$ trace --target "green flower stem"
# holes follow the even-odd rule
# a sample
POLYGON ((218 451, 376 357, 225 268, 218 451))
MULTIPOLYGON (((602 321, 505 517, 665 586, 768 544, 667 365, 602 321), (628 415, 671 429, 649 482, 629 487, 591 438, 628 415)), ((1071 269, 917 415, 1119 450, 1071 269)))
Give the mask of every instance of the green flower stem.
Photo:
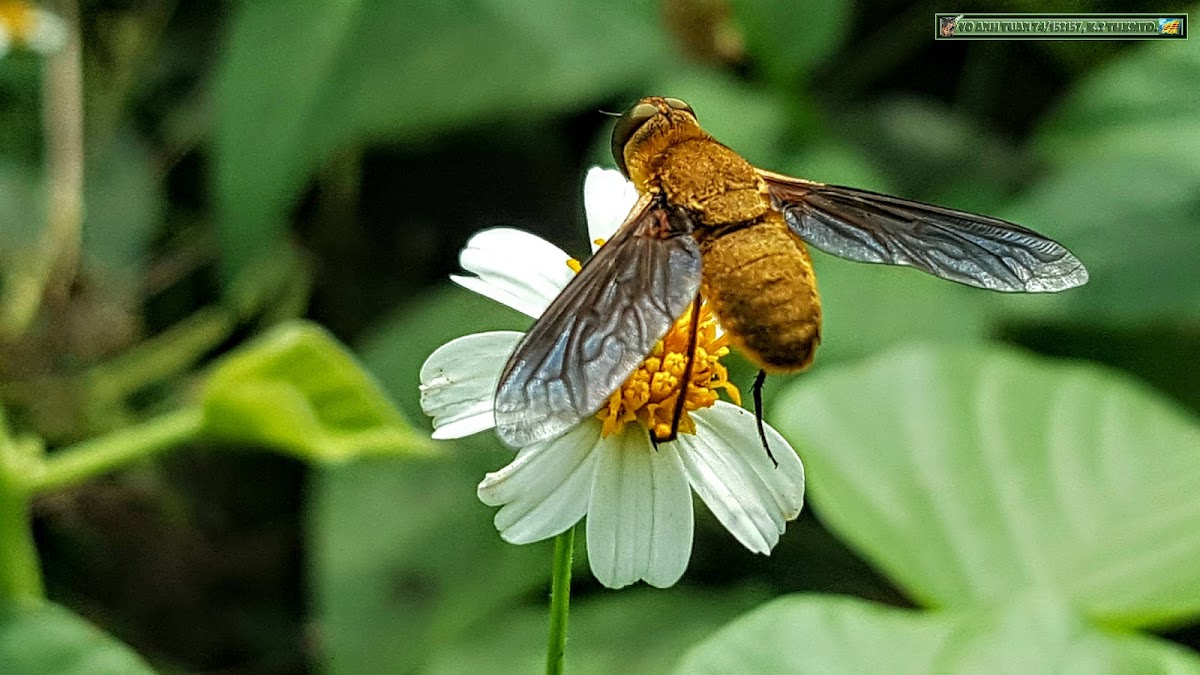
POLYGON ((43 597, 43 585, 36 548, 32 535, 29 498, 16 470, 15 449, 6 443, 0 449, 0 604, 7 602, 35 602, 43 597))
POLYGON ((563 674, 568 620, 574 535, 573 527, 558 536, 555 540, 550 607, 549 634, 546 671, 550 675, 558 675, 563 674))
POLYGON ((134 461, 172 448, 199 435, 203 422, 203 412, 197 408, 189 408, 160 416, 138 425, 122 429, 101 437, 84 441, 50 454, 44 461, 41 471, 29 477, 28 488, 30 495, 78 483, 134 461))
POLYGON ((36 546, 32 536, 30 504, 33 497, 40 492, 75 484, 128 463, 171 448, 200 434, 203 422, 202 410, 192 408, 169 413, 136 426, 76 444, 44 457, 40 442, 35 439, 12 439, 0 413, 0 602, 36 602, 45 596, 36 546))

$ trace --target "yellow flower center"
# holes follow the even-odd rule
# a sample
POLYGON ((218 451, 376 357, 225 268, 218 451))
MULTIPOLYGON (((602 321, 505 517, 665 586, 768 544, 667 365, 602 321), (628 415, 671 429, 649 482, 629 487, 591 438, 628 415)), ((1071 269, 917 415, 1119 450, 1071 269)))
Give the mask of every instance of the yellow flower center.
POLYGON ((27 2, 0 0, 0 27, 6 27, 18 42, 26 40, 33 27, 36 16, 33 6, 27 2))
MULTIPOLYGON (((690 376, 684 381, 688 366, 687 352, 690 342, 692 306, 687 310, 655 345, 647 358, 612 395, 596 415, 603 423, 602 436, 619 433, 627 423, 638 421, 658 438, 669 437, 679 397, 685 396, 678 432, 695 434, 695 424, 688 413, 713 405, 718 399, 718 390, 724 390, 728 398, 736 404, 741 405, 740 392, 728 379, 727 369, 719 360, 729 353, 728 336, 719 332, 716 320, 706 302, 702 299, 690 376)), ((573 258, 567 263, 577 274, 582 265, 573 258)))

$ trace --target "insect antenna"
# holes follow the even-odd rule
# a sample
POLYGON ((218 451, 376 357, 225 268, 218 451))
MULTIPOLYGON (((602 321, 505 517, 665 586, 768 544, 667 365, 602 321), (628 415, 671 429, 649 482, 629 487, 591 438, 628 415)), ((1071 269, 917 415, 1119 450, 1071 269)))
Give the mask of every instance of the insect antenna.
POLYGON ((768 443, 765 433, 762 411, 762 389, 766 378, 766 374, 765 370, 760 369, 752 386, 752 395, 754 403, 754 409, 758 433, 763 447, 776 468, 778 467, 778 463, 773 454, 768 443))
POLYGON ((686 365, 672 416, 670 431, 666 438, 656 438, 653 429, 650 433, 651 441, 656 448, 658 443, 671 441, 676 439, 684 411, 688 389, 690 385, 698 339, 698 333, 701 299, 698 292, 691 306, 691 312, 686 365))

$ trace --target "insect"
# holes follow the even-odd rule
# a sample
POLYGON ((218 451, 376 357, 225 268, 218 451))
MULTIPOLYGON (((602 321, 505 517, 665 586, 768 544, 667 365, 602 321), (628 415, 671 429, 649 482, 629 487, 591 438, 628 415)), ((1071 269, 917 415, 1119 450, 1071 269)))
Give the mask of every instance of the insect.
MULTIPOLYGON (((501 440, 516 448, 556 436, 596 412, 640 364, 663 335, 691 305, 696 318, 702 291, 733 344, 761 368, 753 388, 760 438, 769 453, 761 422, 761 387, 767 373, 795 372, 810 366, 821 336, 821 307, 807 244, 852 261, 911 266, 950 281, 1005 292, 1056 292, 1086 283, 1088 273, 1080 261, 1060 244, 1023 227, 1002 220, 861 190, 794 178, 759 169, 703 131, 691 106, 676 98, 647 97, 620 117, 612 133, 612 151, 619 170, 634 183, 640 198, 615 234, 567 285, 519 343, 502 372, 495 395, 496 425, 501 440)), ((657 443, 674 440, 683 408, 679 404, 670 435, 651 439, 657 443)))

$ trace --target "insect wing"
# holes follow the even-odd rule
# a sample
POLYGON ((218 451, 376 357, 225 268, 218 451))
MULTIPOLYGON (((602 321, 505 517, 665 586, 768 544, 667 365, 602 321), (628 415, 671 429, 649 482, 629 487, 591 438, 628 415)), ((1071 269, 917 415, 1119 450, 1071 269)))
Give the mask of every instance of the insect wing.
POLYGON ((1012 292, 1056 292, 1084 284, 1089 277, 1083 264, 1062 245, 1031 230, 1003 220, 897 198, 868 191, 807 181, 759 170, 769 188, 774 206, 781 211, 793 232, 812 245, 831 254, 854 261, 911 266, 951 281, 993 290, 1012 292))
POLYGON ((701 277, 701 259, 688 217, 682 211, 670 212, 655 205, 651 195, 644 196, 612 239, 605 244, 551 304, 517 346, 501 376, 495 396, 496 431, 504 442, 516 448, 556 436, 599 410, 605 401, 632 373, 697 295, 701 277))

